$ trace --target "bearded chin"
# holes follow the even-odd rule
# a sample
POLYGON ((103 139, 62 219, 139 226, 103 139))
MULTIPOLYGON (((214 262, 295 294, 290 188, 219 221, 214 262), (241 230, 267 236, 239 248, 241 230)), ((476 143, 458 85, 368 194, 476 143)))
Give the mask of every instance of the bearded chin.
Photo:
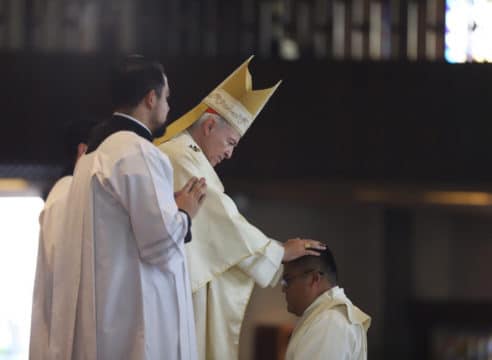
POLYGON ((158 138, 162 137, 165 133, 167 128, 167 124, 163 124, 163 125, 159 127, 155 130, 154 129, 153 136, 154 138, 158 138))

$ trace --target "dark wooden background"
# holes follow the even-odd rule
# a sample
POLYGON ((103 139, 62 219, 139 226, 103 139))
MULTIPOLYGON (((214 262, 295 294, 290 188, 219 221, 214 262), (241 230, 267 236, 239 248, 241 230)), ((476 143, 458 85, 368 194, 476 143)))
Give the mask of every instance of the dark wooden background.
MULTIPOLYGON (((282 85, 243 139, 235 154, 235 160, 224 164, 219 170, 223 175, 243 178, 378 181, 466 184, 488 183, 492 178, 490 142, 492 131, 490 112, 492 65, 481 64, 452 65, 443 63, 368 62, 364 63, 318 61, 281 62, 255 59, 251 66, 256 87, 266 87, 283 78, 282 85)), ((77 117, 88 116, 107 117, 111 112, 107 87, 107 73, 115 57, 70 55, 8 53, 0 55, 0 107, 2 114, 0 133, 0 163, 35 164, 59 164, 63 158, 63 128, 65 123, 77 117)), ((194 58, 178 59, 161 57, 169 77, 171 88, 171 121, 193 106, 245 59, 238 58, 194 58)))

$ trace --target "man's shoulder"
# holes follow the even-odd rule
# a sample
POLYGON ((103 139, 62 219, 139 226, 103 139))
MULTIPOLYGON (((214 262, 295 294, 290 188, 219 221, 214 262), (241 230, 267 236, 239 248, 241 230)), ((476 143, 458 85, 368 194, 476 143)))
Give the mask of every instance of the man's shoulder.
POLYGON ((70 189, 70 186, 72 182, 73 176, 64 176, 57 181, 52 188, 49 193, 46 200, 45 204, 45 208, 51 207, 55 203, 59 202, 62 199, 67 196, 70 189))
POLYGON ((125 130, 121 130, 123 131, 118 131, 112 134, 105 139, 100 145, 98 149, 103 149, 120 145, 125 145, 130 147, 134 145, 141 144, 152 144, 148 141, 135 133, 131 131, 125 130))
POLYGON ((319 315, 320 320, 332 323, 334 325, 341 327, 346 327, 350 326, 350 322, 347 315, 347 310, 345 305, 339 305, 337 306, 323 309, 319 315))
POLYGON ((186 164, 191 164, 196 167, 200 168, 206 165, 206 159, 203 155, 201 150, 192 140, 185 136, 179 136, 159 145, 158 144, 158 148, 163 154, 167 155, 173 164, 185 165, 186 164))
POLYGON ((314 339, 319 339, 319 341, 325 341, 322 339, 332 338, 336 338, 340 339, 345 338, 351 338, 352 330, 352 326, 340 306, 328 309, 326 308, 316 313, 316 315, 306 319, 302 325, 301 336, 304 338, 314 339))
POLYGON ((127 155, 131 155, 137 153, 141 153, 155 155, 162 155, 152 143, 131 131, 119 131, 113 134, 106 139, 101 144, 96 151, 100 154, 105 154, 117 157, 123 157, 127 155))
POLYGON ((172 169, 171 163, 168 157, 160 151, 154 144, 134 133, 129 131, 121 131, 110 136, 96 149, 94 153, 90 153, 89 156, 93 155, 87 170, 92 173, 98 173, 105 177, 111 176, 117 168, 125 167, 129 165, 134 166, 156 166, 160 168, 172 169))
POLYGON ((188 146, 191 141, 187 141, 187 137, 183 135, 174 138, 159 145, 158 144, 158 148, 163 152, 167 154, 171 157, 180 157, 187 156, 191 155, 191 148, 188 146))
POLYGON ((48 199, 51 197, 57 196, 58 194, 62 194, 68 191, 73 179, 73 175, 68 175, 62 177, 56 181, 56 182, 53 186, 48 195, 48 199))
POLYGON ((321 329, 336 328, 341 329, 350 327, 350 322, 347 315, 347 311, 346 306, 342 304, 334 306, 328 306, 325 304, 319 304, 317 310, 310 314, 304 321, 304 326, 308 329, 321 329))

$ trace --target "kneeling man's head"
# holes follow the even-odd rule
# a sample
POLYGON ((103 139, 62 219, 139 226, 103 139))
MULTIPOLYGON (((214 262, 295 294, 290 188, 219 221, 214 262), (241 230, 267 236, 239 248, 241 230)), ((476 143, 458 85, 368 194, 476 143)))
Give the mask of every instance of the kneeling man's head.
POLYGON ((286 298, 288 311, 300 317, 304 312, 313 302, 319 296, 331 288, 337 285, 337 269, 334 257, 331 251, 327 248, 326 250, 320 251, 320 256, 316 256, 308 255, 284 264, 284 271, 282 281, 282 288, 286 298))

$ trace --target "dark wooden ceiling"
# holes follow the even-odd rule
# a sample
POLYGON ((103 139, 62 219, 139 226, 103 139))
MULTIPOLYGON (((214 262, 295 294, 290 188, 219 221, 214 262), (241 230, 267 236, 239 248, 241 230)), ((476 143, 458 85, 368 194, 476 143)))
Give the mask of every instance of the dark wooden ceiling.
MULTIPOLYGON (((486 183, 492 181, 492 168, 490 104, 492 76, 492 65, 452 65, 441 63, 362 63, 315 61, 284 62, 256 59, 251 67, 256 87, 268 86, 281 78, 284 82, 241 142, 233 158, 218 169, 222 174, 230 177, 264 179, 313 179, 336 181, 440 182, 457 184, 486 183)), ((107 72, 114 59, 102 56, 48 55, 28 53, 2 53, 0 57, 0 101, 2 116, 0 132, 0 164, 59 164, 63 158, 63 124, 75 117, 84 116, 104 117, 110 115, 109 98, 107 91, 107 72)), ((176 118, 200 100, 244 59, 170 58, 162 57, 171 85, 171 120, 176 118)))

